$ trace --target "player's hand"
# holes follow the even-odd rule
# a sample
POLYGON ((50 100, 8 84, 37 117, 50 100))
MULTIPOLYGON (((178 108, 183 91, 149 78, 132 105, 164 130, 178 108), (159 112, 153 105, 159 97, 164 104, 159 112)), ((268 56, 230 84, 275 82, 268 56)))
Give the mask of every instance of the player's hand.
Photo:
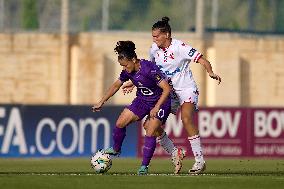
POLYGON ((157 117, 157 114, 160 108, 155 106, 150 112, 150 118, 153 118, 157 117))
POLYGON ((134 86, 132 82, 128 82, 124 84, 123 83, 122 90, 124 95, 128 94, 132 92, 135 86, 134 86))
POLYGON ((92 108, 92 111, 95 112, 96 112, 100 111, 103 105, 103 103, 99 102, 100 103, 96 103, 92 108))
POLYGON ((218 81, 218 86, 221 82, 221 77, 214 73, 209 74, 210 77, 218 81))

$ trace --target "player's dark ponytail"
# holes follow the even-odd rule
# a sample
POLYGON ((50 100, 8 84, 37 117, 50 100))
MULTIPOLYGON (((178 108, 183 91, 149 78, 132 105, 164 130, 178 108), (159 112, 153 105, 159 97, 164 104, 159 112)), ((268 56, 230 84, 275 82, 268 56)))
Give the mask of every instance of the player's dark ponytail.
POLYGON ((162 20, 164 22, 168 24, 168 22, 171 20, 167 17, 163 17, 162 20))
POLYGON ((169 17, 166 17, 166 16, 162 18, 163 19, 158 21, 152 26, 152 30, 154 30, 158 29, 163 33, 169 33, 171 36, 171 26, 169 25, 169 21, 170 21, 169 17))
POLYGON ((135 49, 136 49, 135 44, 131 41, 118 41, 115 48, 114 47, 114 51, 118 54, 118 59, 122 59, 125 58, 129 60, 132 60, 133 58, 137 59, 137 54, 136 56, 135 49))

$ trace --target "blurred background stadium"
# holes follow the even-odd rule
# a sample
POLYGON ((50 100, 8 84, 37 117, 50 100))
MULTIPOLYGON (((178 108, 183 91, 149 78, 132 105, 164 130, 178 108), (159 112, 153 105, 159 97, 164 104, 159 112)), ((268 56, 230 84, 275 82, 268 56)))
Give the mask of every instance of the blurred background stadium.
MULTIPOLYGON (((112 144, 111 131, 119 112, 134 98, 135 93, 125 96, 120 91, 108 102, 108 106, 101 112, 95 114, 91 112, 91 105, 101 98, 106 90, 119 75, 121 68, 116 62, 117 58, 113 50, 118 40, 132 40, 136 44, 138 56, 147 59, 149 48, 152 43, 151 28, 153 24, 164 16, 168 16, 173 30, 173 36, 184 41, 202 52, 211 63, 214 71, 223 78, 220 86, 209 78, 202 66, 194 64, 191 68, 200 90, 199 103, 201 110, 195 119, 204 142, 205 154, 209 157, 228 158, 265 157, 284 158, 284 9, 284 0, 278 0, 0 0, 0 144, 1 148, 0 157, 87 157, 98 149, 107 147, 112 144)), ((140 157, 143 143, 143 133, 140 127, 133 126, 129 129, 125 144, 127 150, 121 157, 140 157)), ((185 132, 178 117, 171 116, 165 127, 166 131, 177 144, 189 149, 185 132)), ((157 157, 166 157, 159 147, 155 151, 157 157)), ((16 170, 5 168, 7 172, 16 170)))
MULTIPOLYGON (((199 85, 200 93, 200 105, 205 106, 279 106, 283 105, 284 87, 283 49, 284 15, 284 2, 280 0, 207 0, 198 1, 192 0, 142 0, 81 0, 0 0, 0 58, 2 74, 0 76, 1 93, 0 94, 0 103, 49 104, 91 104, 100 98, 105 90, 116 78, 120 69, 116 63, 116 57, 113 51, 116 41, 129 39, 136 43, 139 57, 148 58, 148 50, 151 44, 151 27, 155 21, 166 15, 170 17, 174 36, 190 44, 201 51, 212 62, 215 72, 221 75, 224 81, 221 86, 216 86, 214 81, 209 80, 201 65, 192 65, 193 73, 199 85)), ((130 102, 134 94, 123 98, 120 93, 111 100, 111 104, 124 104, 130 102)))

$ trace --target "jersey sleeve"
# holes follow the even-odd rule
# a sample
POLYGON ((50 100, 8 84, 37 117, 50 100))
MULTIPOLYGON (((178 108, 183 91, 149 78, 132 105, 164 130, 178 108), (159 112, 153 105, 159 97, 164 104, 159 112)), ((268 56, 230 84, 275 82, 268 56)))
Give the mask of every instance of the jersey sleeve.
POLYGON ((202 56, 202 54, 192 47, 183 43, 182 43, 179 48, 180 52, 180 55, 185 59, 193 60, 194 62, 198 62, 198 61, 202 56))
POLYGON ((128 75, 127 76, 126 71, 123 70, 120 74, 119 79, 120 80, 123 82, 125 82, 129 80, 130 79, 128 75))

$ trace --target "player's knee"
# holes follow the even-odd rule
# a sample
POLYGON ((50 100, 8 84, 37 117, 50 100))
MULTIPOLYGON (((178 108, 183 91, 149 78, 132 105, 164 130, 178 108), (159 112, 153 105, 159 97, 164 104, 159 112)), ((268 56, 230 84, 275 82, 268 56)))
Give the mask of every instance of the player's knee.
POLYGON ((161 136, 164 132, 164 130, 160 127, 158 128, 157 129, 154 134, 156 137, 157 137, 161 136))
POLYGON ((147 130, 147 126, 148 125, 144 124, 143 125, 144 130, 147 130))
POLYGON ((153 135, 153 136, 158 137, 160 136, 159 132, 157 131, 155 131, 153 135))
POLYGON ((127 125, 121 120, 117 120, 116 123, 116 127, 121 128, 123 128, 127 125))
POLYGON ((150 136, 158 137, 162 135, 164 131, 162 128, 159 128, 155 130, 149 129, 145 129, 146 131, 146 136, 152 137, 150 136))
POLYGON ((150 137, 155 136, 156 136, 155 133, 155 131, 147 131, 146 129, 146 136, 150 137))

